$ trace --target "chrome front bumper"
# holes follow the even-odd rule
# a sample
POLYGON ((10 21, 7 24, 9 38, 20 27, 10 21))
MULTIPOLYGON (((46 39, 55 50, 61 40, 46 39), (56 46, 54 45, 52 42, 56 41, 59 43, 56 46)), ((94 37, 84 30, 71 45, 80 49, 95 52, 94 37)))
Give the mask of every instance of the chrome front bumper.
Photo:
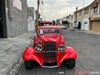
POLYGON ((42 66, 40 67, 47 68, 56 68, 60 66, 56 65, 54 66, 42 66))

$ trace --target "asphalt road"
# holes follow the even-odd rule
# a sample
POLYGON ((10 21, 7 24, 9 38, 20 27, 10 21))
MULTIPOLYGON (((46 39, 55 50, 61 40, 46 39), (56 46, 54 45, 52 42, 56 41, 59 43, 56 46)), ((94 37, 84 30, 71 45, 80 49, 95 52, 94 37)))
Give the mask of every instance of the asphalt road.
POLYGON ((36 66, 31 70, 26 70, 24 66, 24 63, 20 70, 18 74, 19 75, 100 75, 100 36, 91 34, 88 34, 80 32, 70 31, 64 30, 63 33, 66 43, 67 46, 71 46, 74 47, 77 52, 78 56, 76 63, 76 67, 72 70, 67 69, 66 66, 63 65, 57 68, 50 69, 39 67, 41 66, 36 66))

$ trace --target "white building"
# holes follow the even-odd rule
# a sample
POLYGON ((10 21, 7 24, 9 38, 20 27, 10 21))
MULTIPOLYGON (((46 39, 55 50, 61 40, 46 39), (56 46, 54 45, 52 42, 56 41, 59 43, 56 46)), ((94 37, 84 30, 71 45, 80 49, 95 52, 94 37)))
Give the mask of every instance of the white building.
POLYGON ((69 26, 75 27, 74 26, 74 14, 70 14, 72 15, 67 16, 67 21, 69 22, 69 26))
POLYGON ((35 11, 34 7, 28 7, 28 12, 27 10, 28 14, 28 31, 34 31, 35 30, 36 22, 36 9, 35 11))

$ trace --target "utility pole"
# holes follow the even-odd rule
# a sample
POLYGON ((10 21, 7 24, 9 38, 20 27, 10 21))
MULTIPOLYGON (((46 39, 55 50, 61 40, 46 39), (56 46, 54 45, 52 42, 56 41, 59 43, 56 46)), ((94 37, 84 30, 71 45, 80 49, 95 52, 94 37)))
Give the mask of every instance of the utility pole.
POLYGON ((76 31, 77 27, 76 29, 77 26, 77 15, 78 7, 76 7, 76 17, 75 28, 76 31))
POLYGON ((39 10, 40 0, 37 0, 37 12, 36 23, 36 29, 38 27, 39 21, 39 10))
POLYGON ((85 8, 84 10, 85 0, 83 0, 83 30, 85 30, 84 18, 84 12, 85 8))

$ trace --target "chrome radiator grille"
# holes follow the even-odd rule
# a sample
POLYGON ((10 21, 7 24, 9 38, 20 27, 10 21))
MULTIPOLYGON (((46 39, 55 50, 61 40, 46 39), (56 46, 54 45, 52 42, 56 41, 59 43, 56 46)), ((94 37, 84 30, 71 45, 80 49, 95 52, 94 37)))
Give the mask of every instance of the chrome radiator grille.
POLYGON ((44 58, 55 58, 56 56, 56 43, 54 42, 45 42, 44 45, 44 58))

